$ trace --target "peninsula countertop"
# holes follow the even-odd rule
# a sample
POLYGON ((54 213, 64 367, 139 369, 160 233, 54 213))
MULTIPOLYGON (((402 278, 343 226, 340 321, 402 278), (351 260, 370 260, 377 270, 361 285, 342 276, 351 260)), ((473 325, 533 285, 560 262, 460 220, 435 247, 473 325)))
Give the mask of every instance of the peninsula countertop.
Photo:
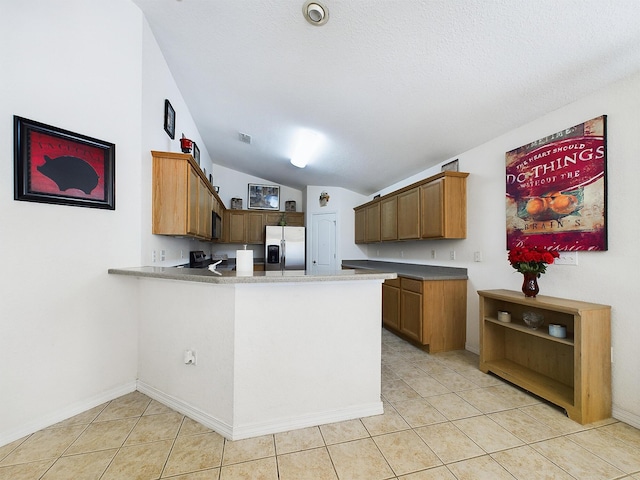
POLYGON ((378 271, 370 269, 346 269, 320 273, 312 270, 302 271, 295 270, 279 271, 254 271, 248 274, 234 271, 225 271, 214 273, 207 269, 199 269, 176 267, 156 267, 142 266, 144 267, 120 268, 112 268, 108 270, 108 274, 114 274, 141 277, 219 284, 278 283, 324 282, 364 280, 383 280, 397 278, 396 274, 391 271, 378 271))
POLYGON ((391 262, 368 260, 342 260, 342 266, 347 268, 362 269, 368 269, 381 272, 393 272, 400 276, 424 281, 435 280, 464 280, 468 279, 467 268, 462 268, 415 264, 391 262))

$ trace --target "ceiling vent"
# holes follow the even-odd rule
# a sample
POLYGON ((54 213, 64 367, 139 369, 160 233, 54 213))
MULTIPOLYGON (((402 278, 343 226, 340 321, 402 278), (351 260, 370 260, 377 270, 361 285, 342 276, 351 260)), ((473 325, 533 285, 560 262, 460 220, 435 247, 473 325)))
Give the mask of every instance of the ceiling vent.
POLYGON ((239 132, 239 140, 244 143, 249 144, 251 144, 251 136, 247 134, 239 132))

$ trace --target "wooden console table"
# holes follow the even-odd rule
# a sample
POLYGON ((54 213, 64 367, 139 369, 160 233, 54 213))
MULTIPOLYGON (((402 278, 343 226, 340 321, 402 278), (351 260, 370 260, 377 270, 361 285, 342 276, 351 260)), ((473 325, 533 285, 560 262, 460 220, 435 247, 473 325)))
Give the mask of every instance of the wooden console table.
POLYGON ((611 355, 610 306, 546 296, 527 298, 520 292, 505 290, 479 291, 480 327, 480 370, 486 373, 491 372, 565 409, 569 417, 583 425, 611 417, 611 355), (544 315, 544 324, 536 330, 528 328, 521 319, 524 311, 534 311, 544 315), (549 323, 566 325, 567 338, 558 338, 548 334, 549 323), (497 311, 508 311, 511 315, 511 323, 506 323, 498 320, 497 311))

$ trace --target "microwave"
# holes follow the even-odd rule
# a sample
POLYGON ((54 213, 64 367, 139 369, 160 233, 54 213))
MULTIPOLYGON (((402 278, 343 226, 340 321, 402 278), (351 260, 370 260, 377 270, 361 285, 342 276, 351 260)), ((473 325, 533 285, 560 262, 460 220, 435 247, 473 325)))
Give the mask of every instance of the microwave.
POLYGON ((222 220, 219 214, 218 214, 214 211, 212 211, 212 239, 214 240, 218 240, 221 238, 222 232, 222 220))

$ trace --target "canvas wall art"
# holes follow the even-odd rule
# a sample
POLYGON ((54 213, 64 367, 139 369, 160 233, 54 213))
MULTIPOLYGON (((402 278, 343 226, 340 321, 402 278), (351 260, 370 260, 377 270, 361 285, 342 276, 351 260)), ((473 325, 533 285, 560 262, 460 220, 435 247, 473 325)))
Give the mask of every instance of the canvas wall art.
POLYGON ((507 250, 520 246, 542 246, 560 251, 598 251, 607 249, 606 198, 606 116, 604 115, 540 139, 506 153, 506 218, 507 250))

